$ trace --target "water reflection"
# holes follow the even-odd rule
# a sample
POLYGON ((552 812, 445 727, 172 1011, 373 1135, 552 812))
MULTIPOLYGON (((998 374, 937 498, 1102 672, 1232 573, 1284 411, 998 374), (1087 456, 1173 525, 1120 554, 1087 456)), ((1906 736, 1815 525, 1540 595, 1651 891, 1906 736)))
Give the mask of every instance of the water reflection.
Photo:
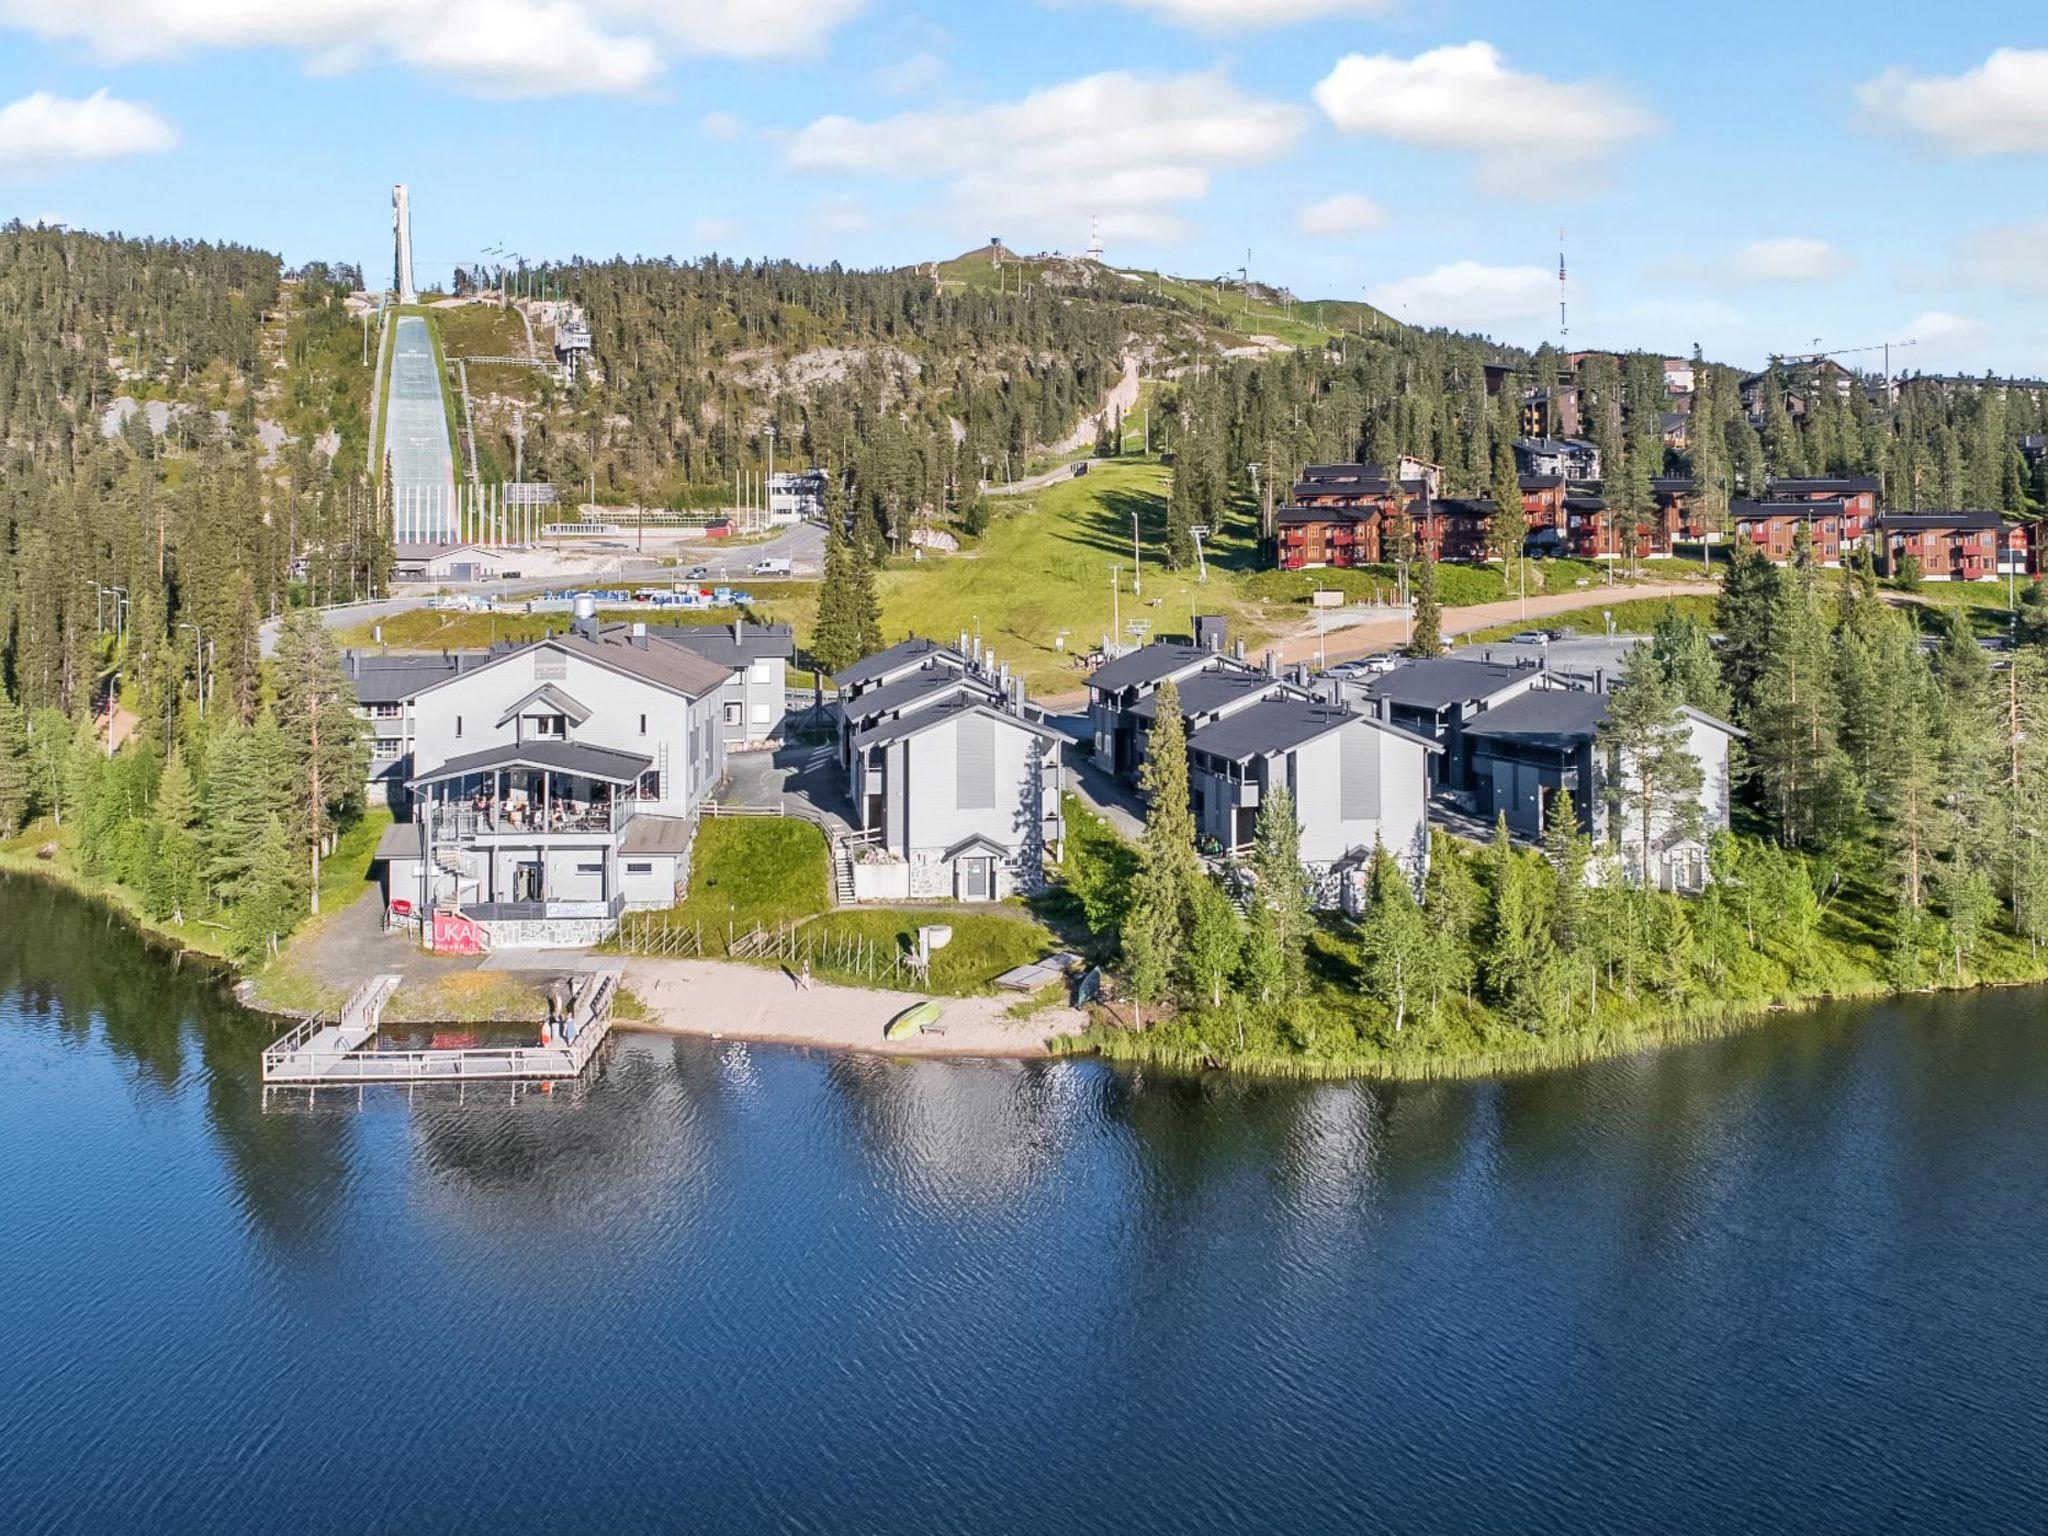
POLYGON ((2048 1053, 2033 992, 1834 1010, 1724 1042, 1496 1084, 1285 1084, 1052 1063, 898 1061, 654 1036, 617 1036, 586 1081, 558 1089, 381 1087, 264 1098, 256 1063, 272 1026, 238 1011, 203 973, 163 964, 97 911, 41 887, 0 881, 0 1150, 10 1169, 0 1376, 0 1501, 10 1528, 437 1529, 484 1526, 978 1530, 2032 1528, 2047 1495, 2035 1450, 2048 1431, 2048 1053), (551 1437, 602 1424, 603 1455, 538 1461, 551 1437), (305 1424, 348 1425, 345 1455, 301 1456, 305 1424))

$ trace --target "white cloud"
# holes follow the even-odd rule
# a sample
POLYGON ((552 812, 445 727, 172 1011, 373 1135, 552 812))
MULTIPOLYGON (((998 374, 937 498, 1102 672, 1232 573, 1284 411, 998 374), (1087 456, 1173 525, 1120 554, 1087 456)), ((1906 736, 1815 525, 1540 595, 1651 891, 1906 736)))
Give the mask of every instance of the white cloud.
POLYGON ((829 194, 814 200, 810 210, 810 222, 818 233, 831 236, 848 236, 864 234, 873 230, 876 222, 872 211, 864 201, 850 194, 829 194))
POLYGON ((255 0, 89 0, 0 0, 0 22, 54 40, 83 43, 103 58, 119 62, 158 59, 211 49, 277 48, 299 54, 315 72, 339 72, 385 59, 451 77, 483 95, 635 94, 650 88, 673 56, 774 58, 815 52, 834 29, 859 12, 866 0, 695 0, 681 6, 655 0, 255 0))
POLYGON ((1312 204, 1302 210, 1298 224, 1303 234, 1320 239, 1340 239, 1378 230, 1387 223, 1385 211, 1369 198, 1359 194, 1338 194, 1312 204))
POLYGON ((1876 124, 1917 134, 1935 148, 1950 154, 2048 153, 2048 49, 1999 48, 1981 65, 1958 76, 1919 76, 1897 67, 1858 88, 1858 99, 1866 113, 1876 124))
POLYGON ((1982 228, 1957 239, 1954 249, 1955 279, 1965 284, 2026 297, 2048 295, 2048 217, 1982 228))
POLYGON ((17 176, 34 176, 64 167, 169 150, 177 141, 176 131, 151 107, 114 98, 103 89, 84 99, 63 98, 46 91, 35 92, 0 108, 0 171, 17 176))
POLYGON ((689 232, 692 243, 707 249, 729 247, 737 242, 741 234, 741 227, 735 219, 721 217, 700 217, 692 222, 689 232))
POLYGON ((1380 137, 1427 149, 1477 155, 1481 180, 1491 191, 1553 199, 1569 179, 1597 166, 1621 146, 1654 132, 1661 126, 1653 115, 1615 87, 1591 81, 1562 82, 1511 70, 1491 43, 1477 41, 1437 48, 1411 59, 1353 54, 1343 57, 1313 91, 1315 101, 1341 131, 1380 137))
POLYGON ((1375 15, 1390 9, 1396 0, 1121 0, 1127 6, 1156 13, 1181 24, 1207 30, 1241 30, 1343 16, 1375 15))
POLYGON ((947 69, 946 60, 936 52, 924 50, 875 71, 874 82, 879 89, 893 96, 915 96, 930 90, 944 79, 947 69))
POLYGON ((1802 237, 1778 237, 1756 241, 1735 251, 1727 260, 1727 269, 1734 278, 1744 282, 1768 284, 1793 284, 1825 282, 1844 276, 1853 264, 1847 255, 1826 241, 1802 237))
POLYGON ((1303 127, 1299 108, 1244 94, 1219 73, 1149 77, 1119 70, 1038 90, 1019 100, 981 107, 908 112, 868 123, 844 116, 821 117, 798 132, 787 146, 786 161, 794 169, 825 174, 942 180, 950 220, 982 236, 995 231, 1018 245, 1037 241, 1078 247, 1092 213, 1100 212, 1104 238, 1159 243, 1186 237, 1184 209, 1206 198, 1213 170, 1265 163, 1291 149, 1303 127))
POLYGON ((706 136, 719 142, 729 142, 737 139, 744 133, 744 124, 736 114, 726 111, 713 111, 704 114, 700 121, 700 128, 706 136))
POLYGON ((1826 241, 1805 237, 1775 237, 1755 241, 1724 254, 1708 258, 1681 258, 1649 266, 1644 274, 1652 280, 1674 280, 1722 288, 1816 284, 1845 277, 1855 264, 1848 255, 1826 241))
POLYGON ((1367 293, 1370 302, 1396 318, 1413 324, 1483 331, 1540 322, 1552 315, 1557 293, 1555 273, 1540 266, 1489 266, 1467 260, 1376 286, 1367 293))

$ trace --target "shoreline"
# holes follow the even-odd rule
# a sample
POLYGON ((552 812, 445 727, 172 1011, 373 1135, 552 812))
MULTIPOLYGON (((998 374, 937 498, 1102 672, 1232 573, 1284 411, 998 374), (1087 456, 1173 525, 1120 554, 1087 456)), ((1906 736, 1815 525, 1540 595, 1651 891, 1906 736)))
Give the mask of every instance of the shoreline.
POLYGON ((942 1058, 1049 1059, 1061 1053, 1054 1042, 1077 1038, 1087 1022, 1084 1013, 1051 1004, 1020 1018, 1013 1012, 1024 996, 939 997, 943 1032, 886 1041, 882 1030, 899 1012, 927 999, 927 994, 817 982, 807 990, 799 989, 786 973, 739 962, 698 959, 634 959, 625 964, 624 987, 645 1011, 642 1016, 620 1019, 615 1027, 636 1032, 816 1048, 875 1055, 942 1058))
MULTIPOLYGON (((805 992, 785 972, 729 960, 633 958, 626 963, 625 987, 641 1007, 614 1025, 622 1033, 707 1039, 888 1057, 945 1060, 1050 1060, 1083 1058, 1172 1071, 1282 1081, 1407 1083, 1505 1081, 1719 1039, 1763 1027, 1779 1015, 1814 1012, 1831 1003, 1876 1004, 1898 999, 2048 985, 2048 955, 2034 974, 1993 976, 1905 990, 1883 986, 1771 1000, 1705 1003, 1625 1033, 1548 1039, 1532 1035, 1529 1049, 1456 1055, 1368 1058, 1256 1057, 1228 1060, 1144 1033, 1095 1026, 1083 1012, 1053 1003, 1017 1015, 1025 996, 940 997, 944 1033, 890 1041, 881 1034, 888 1021, 927 994, 818 982, 805 992)), ((87 883, 53 862, 0 855, 0 875, 38 880, 92 904, 128 926, 147 948, 176 965, 201 964, 240 1008, 269 1019, 297 1021, 304 1012, 265 1006, 249 997, 254 978, 226 957, 195 946, 134 911, 118 889, 87 883)))

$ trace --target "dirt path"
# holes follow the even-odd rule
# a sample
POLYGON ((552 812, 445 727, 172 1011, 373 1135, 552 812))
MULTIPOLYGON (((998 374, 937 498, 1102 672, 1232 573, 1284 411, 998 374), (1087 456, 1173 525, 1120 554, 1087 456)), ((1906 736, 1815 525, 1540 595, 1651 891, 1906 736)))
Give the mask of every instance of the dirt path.
MULTIPOLYGON (((1693 595, 1716 595, 1720 589, 1718 581, 1697 581, 1580 589, 1569 592, 1494 602, 1444 609, 1442 627, 1446 639, 1506 624, 1536 621, 1572 611, 1607 606, 1626 601, 1693 595)), ((1402 644, 1407 634, 1406 619, 1398 614, 1329 633, 1319 641, 1312 624, 1275 642, 1282 663, 1314 662, 1320 653, 1332 662, 1402 644)))
MULTIPOLYGON (((1444 609, 1442 627, 1446 639, 1506 624, 1531 623, 1560 614, 1632 600, 1651 600, 1669 597, 1719 594, 1720 582, 1695 580, 1656 584, 1636 584, 1625 587, 1576 589, 1563 593, 1508 600, 1444 609)), ((1315 663, 1319 656, 1332 663, 1401 645, 1407 636, 1406 619, 1397 613, 1330 632, 1319 641, 1311 621, 1273 643, 1282 664, 1315 663)), ((1070 712, 1087 708, 1088 696, 1084 689, 1035 697, 1041 705, 1052 712, 1070 712)))
POLYGON ((1008 1016, 1016 996, 943 1000, 942 1033, 885 1042, 883 1032, 889 1020, 923 998, 921 994, 816 983, 800 990, 787 973, 734 962, 634 959, 627 962, 625 984, 648 1008, 650 1018, 632 1022, 631 1029, 801 1045, 893 1055, 1012 1057, 1043 1057, 1049 1037, 1080 1032, 1084 1016, 1063 1007, 1042 1010, 1027 1021, 1008 1016))
POLYGON ((1124 359, 1124 371, 1118 382, 1111 388, 1103 402, 1096 410, 1086 415, 1065 438, 1043 450, 1058 456, 1093 444, 1097 436, 1100 418, 1114 411, 1128 412, 1137 402, 1139 395, 1139 367, 1136 359, 1128 354, 1124 359))

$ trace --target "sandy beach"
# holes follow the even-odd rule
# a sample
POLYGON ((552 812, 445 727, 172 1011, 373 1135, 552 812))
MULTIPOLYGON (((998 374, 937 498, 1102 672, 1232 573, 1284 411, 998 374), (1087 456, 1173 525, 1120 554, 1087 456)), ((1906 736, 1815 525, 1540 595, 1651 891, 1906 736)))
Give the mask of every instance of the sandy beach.
POLYGON ((1063 1007, 1044 1008, 1025 1021, 1008 1013, 1020 999, 1015 995, 945 999, 939 1031, 888 1042, 882 1034, 889 1020, 923 998, 923 994, 813 983, 809 989, 798 988, 787 973, 742 964, 699 960, 633 959, 626 964, 624 984, 648 1009, 649 1017, 621 1025, 635 1030, 801 1045, 901 1056, 1044 1057, 1051 1037, 1079 1033, 1086 1021, 1081 1012, 1063 1007))

